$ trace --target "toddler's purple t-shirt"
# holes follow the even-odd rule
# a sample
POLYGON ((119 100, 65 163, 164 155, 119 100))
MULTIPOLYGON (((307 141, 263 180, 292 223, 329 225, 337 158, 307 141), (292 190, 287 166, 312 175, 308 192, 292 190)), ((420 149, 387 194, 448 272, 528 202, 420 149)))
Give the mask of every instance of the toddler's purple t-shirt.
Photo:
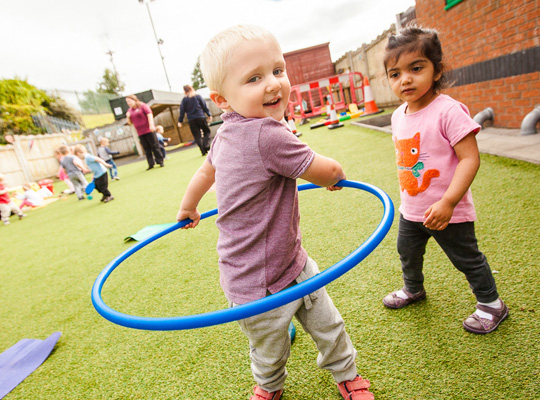
MULTIPOLYGON (((392 115, 392 126, 393 138, 396 148, 396 157, 400 184, 401 204, 399 210, 406 220, 418 222, 425 222, 424 214, 430 206, 441 199, 448 188, 454 175, 459 160, 454 150, 454 146, 471 133, 477 133, 480 127, 470 116, 466 106, 447 95, 441 94, 422 110, 411 114, 405 114, 407 103, 402 104, 392 115), (405 151, 410 154, 404 156, 405 151), (404 163, 408 159, 412 161, 404 163)), ((450 223, 457 223, 475 221, 476 215, 470 187, 454 210, 450 223)))
POLYGON ((307 254, 301 244, 301 239, 296 179, 305 172, 313 160, 315 153, 292 133, 286 125, 271 118, 246 118, 234 112, 222 114, 223 123, 214 140, 207 160, 215 170, 215 183, 219 216, 215 222, 219 229, 218 249, 221 285, 228 299, 239 305, 264 297, 268 292, 275 293, 283 289, 299 275, 307 260, 307 254))

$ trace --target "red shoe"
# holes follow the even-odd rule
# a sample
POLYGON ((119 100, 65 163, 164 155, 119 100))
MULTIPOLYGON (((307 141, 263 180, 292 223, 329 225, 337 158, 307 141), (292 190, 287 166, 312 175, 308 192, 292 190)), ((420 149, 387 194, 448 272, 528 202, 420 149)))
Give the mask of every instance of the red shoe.
POLYGON ((280 399, 283 392, 283 390, 280 390, 270 393, 266 391, 258 386, 254 386, 254 396, 251 397, 250 400, 278 400, 280 399))
POLYGON ((354 380, 341 382, 337 385, 341 394, 345 400, 374 400, 374 395, 368 390, 370 386, 369 380, 365 379, 358 375, 354 380))

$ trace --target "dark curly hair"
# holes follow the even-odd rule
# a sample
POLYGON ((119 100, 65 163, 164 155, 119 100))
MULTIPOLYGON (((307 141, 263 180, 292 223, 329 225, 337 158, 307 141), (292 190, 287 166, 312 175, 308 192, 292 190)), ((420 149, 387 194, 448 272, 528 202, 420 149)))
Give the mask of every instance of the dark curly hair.
POLYGON ((388 38, 388 42, 385 48, 385 53, 383 61, 386 73, 389 62, 398 60, 404 54, 419 51, 433 63, 435 75, 441 73, 441 78, 433 83, 433 91, 438 92, 449 85, 447 77, 445 74, 446 67, 443 61, 443 56, 442 47, 438 36, 438 32, 432 29, 423 28, 412 25, 402 29, 396 34, 391 34, 388 38))

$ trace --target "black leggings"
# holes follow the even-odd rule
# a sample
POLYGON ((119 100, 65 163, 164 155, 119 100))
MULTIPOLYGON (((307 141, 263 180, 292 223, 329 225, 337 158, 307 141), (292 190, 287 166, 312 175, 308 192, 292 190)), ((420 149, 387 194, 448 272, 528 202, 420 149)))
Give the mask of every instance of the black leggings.
POLYGON ((107 173, 105 173, 99 177, 94 179, 95 187, 98 192, 102 194, 104 199, 105 198, 111 196, 111 194, 108 188, 108 177, 107 173))
POLYGON ((195 141, 200 149, 202 154, 205 155, 210 148, 210 140, 211 132, 206 119, 204 118, 196 118, 188 121, 191 131, 195 141), (202 130, 203 135, 200 134, 202 130))
POLYGON ((149 132, 139 136, 140 142, 144 150, 149 167, 153 167, 155 163, 159 164, 163 164, 163 156, 159 147, 158 140, 155 132, 149 132))
POLYGON ((397 245, 400 257, 405 287, 410 293, 416 293, 422 290, 424 281, 423 268, 423 258, 428 240, 433 237, 456 268, 464 274, 477 300, 486 303, 494 301, 498 299, 497 287, 490 267, 485 256, 478 248, 473 222, 453 223, 449 224, 447 228, 441 231, 431 230, 423 226, 421 222, 408 221, 400 215, 397 245))

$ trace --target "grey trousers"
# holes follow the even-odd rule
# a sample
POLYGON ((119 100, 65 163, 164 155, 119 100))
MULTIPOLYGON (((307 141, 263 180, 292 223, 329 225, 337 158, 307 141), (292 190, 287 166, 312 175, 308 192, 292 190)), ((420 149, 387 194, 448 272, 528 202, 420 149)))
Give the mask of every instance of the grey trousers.
POLYGON ((434 238, 456 268, 464 274, 477 300, 486 303, 497 300, 499 296, 493 274, 485 256, 478 248, 473 222, 469 222, 449 224, 447 228, 441 231, 431 230, 423 226, 422 222, 411 222, 400 216, 397 245, 401 263, 405 288, 412 293, 416 293, 422 290, 424 281, 423 268, 423 258, 427 243, 430 237, 434 238))
POLYGON ((78 198, 80 198, 84 197, 86 187, 88 184, 84 175, 82 172, 81 172, 73 174, 69 175, 68 175, 70 180, 72 183, 74 187, 75 192, 78 198))
MULTIPOLYGON (((287 375, 286 364, 290 354, 291 344, 288 328, 294 315, 305 331, 311 335, 319 351, 317 363, 320 368, 330 371, 337 383, 355 378, 357 374, 355 360, 357 353, 345 329, 342 317, 324 287, 307 296, 268 312, 245 319, 238 322, 242 330, 249 340, 252 373, 257 384, 266 391, 271 392, 283 389, 287 375)), ((290 286, 308 279, 320 272, 318 266, 312 259, 308 259, 303 271, 296 280, 290 286)), ((229 302, 230 307, 237 305, 229 302)))

